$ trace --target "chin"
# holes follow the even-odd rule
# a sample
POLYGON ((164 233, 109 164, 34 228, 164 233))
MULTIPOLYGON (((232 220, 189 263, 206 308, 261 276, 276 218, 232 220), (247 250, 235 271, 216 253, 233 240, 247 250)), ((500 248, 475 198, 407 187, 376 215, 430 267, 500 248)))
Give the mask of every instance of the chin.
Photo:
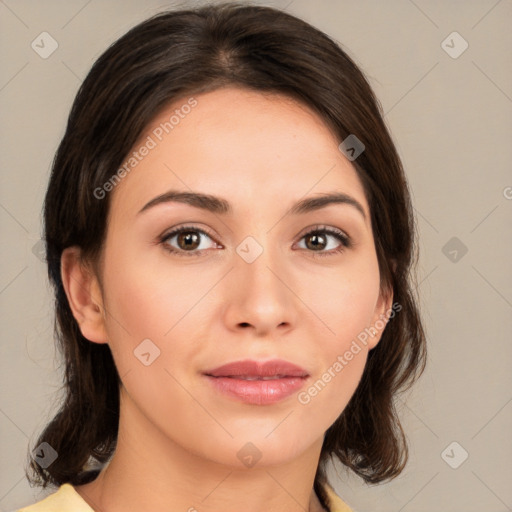
MULTIPOLYGON (((308 445, 307 440, 303 436, 292 437, 289 433, 283 432, 282 436, 277 435, 277 433, 268 434, 270 430, 264 432, 254 436, 248 435, 241 437, 236 437, 219 446, 220 450, 215 453, 210 455, 211 459, 218 463, 233 467, 239 470, 247 470, 255 468, 284 465, 292 462, 303 454, 316 441, 311 439, 311 444, 308 445)), ((319 450, 323 439, 323 432, 320 436, 319 450)))

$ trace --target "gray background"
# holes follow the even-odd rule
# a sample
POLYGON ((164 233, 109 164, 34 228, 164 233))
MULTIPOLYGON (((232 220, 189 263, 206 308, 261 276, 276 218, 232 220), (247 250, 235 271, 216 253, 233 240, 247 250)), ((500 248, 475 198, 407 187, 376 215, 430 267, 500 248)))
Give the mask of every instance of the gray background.
MULTIPOLYGON (((410 462, 401 476, 388 483, 370 487, 335 464, 329 473, 335 489, 357 511, 424 512, 435 510, 447 512, 494 512, 512 510, 512 414, 511 333, 512 281, 511 276, 512 142, 512 1, 367 0, 330 1, 278 0, 258 3, 279 7, 308 21, 337 39, 367 74, 383 106, 385 117, 405 165, 417 214, 421 255, 418 280, 429 343, 429 360, 426 372, 415 388, 397 402, 410 444, 410 462), (464 450, 470 455, 462 464, 464 450)), ((0 0, 1 73, 0 78, 1 139, 0 151, 1 173, 0 213, 1 249, 0 298, 2 316, 0 426, 1 437, 0 508, 4 512, 35 501, 52 491, 30 488, 23 474, 28 448, 56 410, 62 369, 54 349, 52 303, 43 262, 36 256, 41 230, 41 208, 52 159, 61 138, 73 98, 95 59, 116 39, 141 20, 178 3, 158 1, 85 0, 61 1, 0 0), (30 45, 45 30, 59 43, 56 51, 44 60, 30 45)))

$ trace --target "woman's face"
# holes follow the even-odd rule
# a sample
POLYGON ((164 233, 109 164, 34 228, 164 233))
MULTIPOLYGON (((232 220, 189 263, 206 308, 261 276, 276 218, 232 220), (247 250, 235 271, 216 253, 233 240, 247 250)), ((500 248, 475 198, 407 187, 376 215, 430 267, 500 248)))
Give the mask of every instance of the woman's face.
POLYGON ((367 201, 354 167, 338 148, 339 142, 311 110, 279 95, 268 96, 236 88, 227 88, 181 100, 158 115, 133 149, 137 153, 112 191, 108 228, 102 262, 102 307, 105 311, 104 327, 122 382, 122 407, 131 407, 168 440, 203 458, 235 466, 247 465, 246 454, 260 458, 258 464, 274 464, 293 459, 313 445, 320 448, 325 432, 344 409, 359 383, 369 351, 377 343, 390 302, 379 296, 379 272, 367 201), (280 377, 270 381, 212 377, 204 374, 228 363, 249 360, 263 362, 278 359, 299 366, 308 377, 280 377), (332 202, 296 208, 297 203, 343 193, 354 202, 332 202), (205 194, 210 199, 172 200, 170 193, 205 194), (382 327, 376 336, 367 335, 374 326, 382 327), (172 233, 186 226, 185 233, 172 233))

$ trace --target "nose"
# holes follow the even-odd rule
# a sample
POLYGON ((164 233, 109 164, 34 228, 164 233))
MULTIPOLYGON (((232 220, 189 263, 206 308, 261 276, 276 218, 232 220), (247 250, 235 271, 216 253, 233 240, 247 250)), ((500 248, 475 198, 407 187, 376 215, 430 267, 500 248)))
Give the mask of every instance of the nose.
POLYGON ((226 305, 224 311, 226 325, 230 330, 237 331, 252 330, 255 335, 262 336, 283 334, 295 327, 298 319, 300 301, 293 291, 289 269, 287 272, 285 263, 272 256, 269 251, 264 250, 262 254, 250 264, 240 257, 236 256, 234 270, 230 272, 229 281, 226 285, 226 305))

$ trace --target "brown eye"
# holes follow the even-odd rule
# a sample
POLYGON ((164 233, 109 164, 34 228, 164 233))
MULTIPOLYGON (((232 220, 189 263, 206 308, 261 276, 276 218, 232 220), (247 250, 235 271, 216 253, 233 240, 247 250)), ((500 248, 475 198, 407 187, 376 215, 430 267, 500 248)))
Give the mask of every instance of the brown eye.
POLYGON ((177 239, 177 243, 180 249, 187 250, 196 249, 200 244, 200 236, 198 236, 196 232, 192 231, 186 231, 178 234, 177 239))
POLYGON ((304 240, 304 246, 302 247, 310 252, 315 253, 314 256, 323 256, 334 255, 352 247, 352 242, 348 235, 338 229, 321 227, 317 227, 302 236, 301 241, 304 240))
POLYGON ((306 241, 306 245, 308 249, 316 250, 323 249, 325 248, 327 244, 326 237, 323 235, 319 235, 315 233, 313 233, 305 236, 306 241))
POLYGON ((176 255, 193 256, 200 256, 206 249, 219 247, 210 235, 202 229, 196 228, 192 226, 183 226, 172 231, 164 235, 160 238, 160 242, 166 250, 176 255), (210 239, 210 245, 207 244, 210 239))

